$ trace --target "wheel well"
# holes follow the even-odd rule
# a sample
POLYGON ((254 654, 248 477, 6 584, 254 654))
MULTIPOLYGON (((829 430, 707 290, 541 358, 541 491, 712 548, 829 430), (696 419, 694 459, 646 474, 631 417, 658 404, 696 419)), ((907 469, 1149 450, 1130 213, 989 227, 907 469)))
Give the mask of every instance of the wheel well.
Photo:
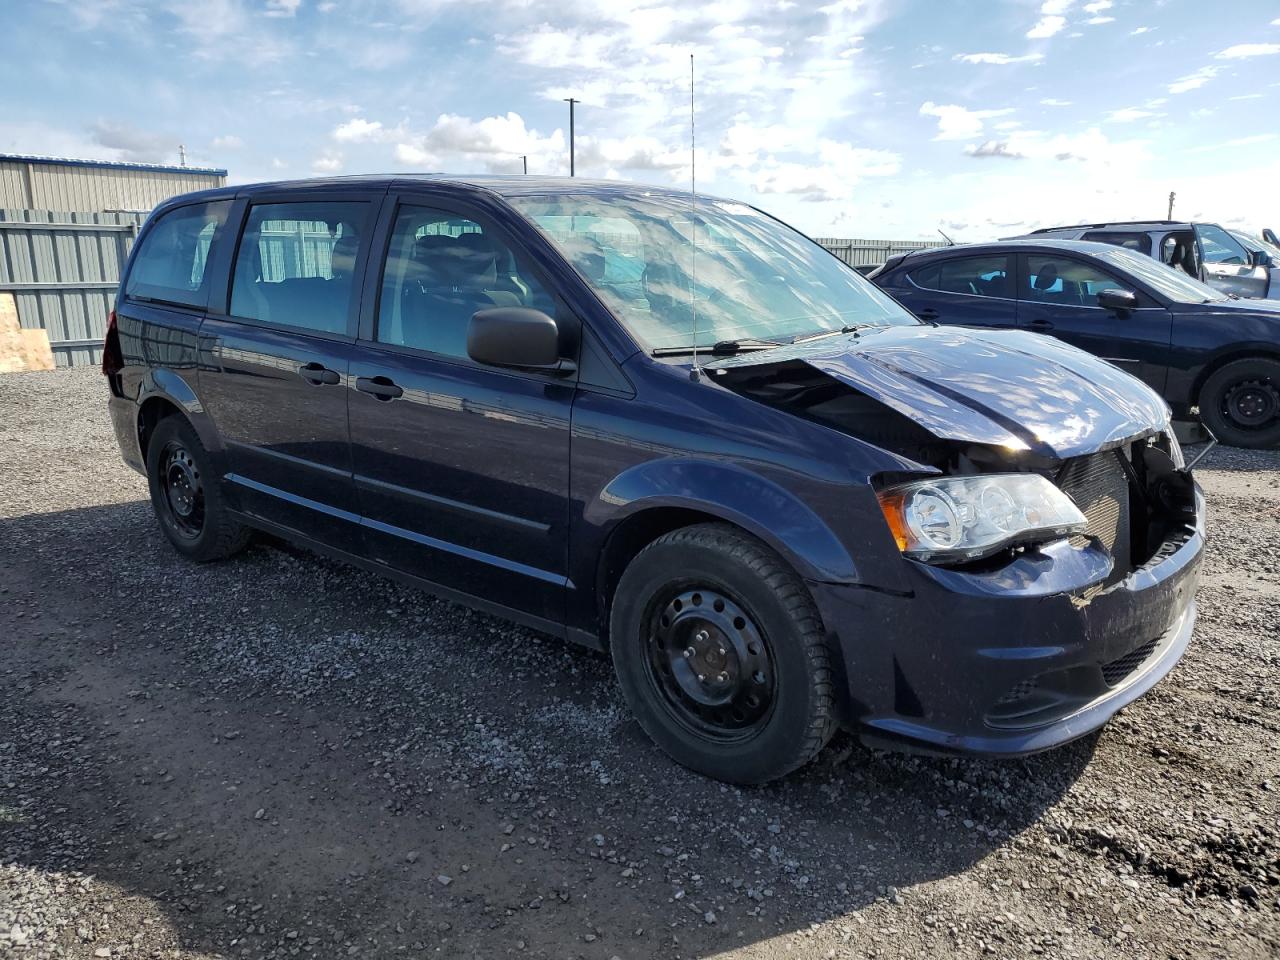
POLYGON ((615 591, 623 573, 634 557, 649 544, 671 531, 685 527, 707 522, 726 523, 723 519, 714 515, 691 509, 670 507, 655 507, 632 515, 619 522, 610 535, 601 554, 597 575, 597 599, 601 641, 608 644, 609 618, 615 591))
POLYGON ((163 397, 152 397, 145 401, 140 408, 138 418, 138 431, 139 447, 143 463, 147 462, 148 447, 149 441, 160 421, 170 416, 182 416, 181 411, 175 404, 163 397))
POLYGON ((1207 379, 1224 366, 1235 361, 1256 358, 1280 361, 1280 352, 1256 347, 1241 350, 1218 357, 1205 367, 1198 375, 1193 385, 1191 396, 1188 401, 1189 406, 1199 406, 1201 391, 1207 379))

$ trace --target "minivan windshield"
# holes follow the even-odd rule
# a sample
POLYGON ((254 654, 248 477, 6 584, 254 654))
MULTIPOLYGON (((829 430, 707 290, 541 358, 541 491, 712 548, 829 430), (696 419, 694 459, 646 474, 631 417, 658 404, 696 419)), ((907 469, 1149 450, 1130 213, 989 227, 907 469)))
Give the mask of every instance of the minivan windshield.
POLYGON ((709 349, 717 345, 748 349, 852 327, 917 324, 917 320, 850 267, 801 234, 749 206, 731 202, 657 193, 646 196, 553 195, 511 198, 510 203, 542 230, 641 343, 651 350, 709 349))
POLYGON ((1109 247, 1104 250, 1093 251, 1094 256, 1134 275, 1172 301, 1180 303, 1202 303, 1229 299, 1225 294, 1189 276, 1177 268, 1166 265, 1155 259, 1121 247, 1109 247))

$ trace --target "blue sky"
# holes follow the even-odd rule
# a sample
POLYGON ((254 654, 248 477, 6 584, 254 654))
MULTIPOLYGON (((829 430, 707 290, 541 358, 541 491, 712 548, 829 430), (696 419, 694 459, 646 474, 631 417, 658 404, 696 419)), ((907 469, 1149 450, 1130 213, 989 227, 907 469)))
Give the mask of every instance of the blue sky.
POLYGON ((386 171, 518 172, 524 154, 531 173, 568 174, 566 96, 577 96, 577 174, 685 185, 689 177, 688 77, 690 52, 697 67, 699 188, 752 201, 813 234, 852 237, 931 237, 939 227, 959 240, 979 240, 1053 223, 1164 215, 1169 190, 1178 191, 1177 216, 1280 229, 1280 0, 831 0, 683 0, 36 0, 5 4, 0 151, 172 163, 182 142, 190 163, 227 167, 233 182, 386 171))

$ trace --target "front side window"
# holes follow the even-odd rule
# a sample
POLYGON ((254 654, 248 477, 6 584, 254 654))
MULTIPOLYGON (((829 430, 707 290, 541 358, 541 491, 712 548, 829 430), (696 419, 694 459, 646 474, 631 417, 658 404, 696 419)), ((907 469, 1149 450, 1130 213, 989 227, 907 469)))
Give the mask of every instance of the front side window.
POLYGON ((911 272, 910 277, 916 285, 926 289, 980 296, 1012 298, 1009 256, 998 255, 948 259, 911 272))
POLYGON ((205 269, 213 242, 224 222, 231 205, 230 200, 180 207, 163 214, 145 234, 131 266, 125 292, 127 296, 201 308, 207 306, 208 290, 205 281, 205 269))
POLYGON ((911 325, 919 322, 857 272, 807 238, 753 208, 738 203, 657 193, 647 196, 639 193, 628 196, 557 195, 513 198, 510 202, 546 235, 631 333, 649 349, 706 348, 719 342, 755 339, 780 342, 855 325, 911 325))
POLYGON ((360 202, 300 202, 252 205, 237 254, 231 296, 231 315, 325 333, 347 333, 357 283, 355 273, 369 206, 360 202))
POLYGON ((1247 265, 1250 257, 1242 246, 1222 228, 1211 224, 1197 225, 1196 230, 1202 250, 1204 262, 1228 265, 1247 265))
POLYGON ((1089 263, 1056 255, 1027 255, 1028 273, 1023 294, 1024 299, 1047 303, 1076 306, 1096 306, 1099 292, 1106 289, 1125 289, 1124 285, 1099 267, 1089 263))
POLYGON ((378 312, 377 338, 380 342, 411 347, 451 357, 466 358, 467 329, 471 316, 478 310, 504 306, 534 308, 554 316, 555 302, 528 270, 522 268, 509 246, 479 223, 451 213, 419 206, 402 206, 398 212, 387 255, 378 312))
POLYGON ((1122 275, 1134 276, 1172 301, 1182 303, 1198 303, 1225 300, 1227 296, 1203 283, 1188 276, 1181 270, 1164 265, 1151 258, 1120 248, 1110 248, 1094 254, 1094 258, 1118 269, 1122 275))

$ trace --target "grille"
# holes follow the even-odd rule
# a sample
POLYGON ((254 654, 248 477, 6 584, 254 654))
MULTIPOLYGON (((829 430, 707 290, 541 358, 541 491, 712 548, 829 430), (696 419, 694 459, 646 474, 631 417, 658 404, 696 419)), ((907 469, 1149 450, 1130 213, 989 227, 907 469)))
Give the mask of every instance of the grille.
POLYGON ((1128 475, 1118 459, 1122 454, 1116 451, 1107 451, 1071 460, 1059 477, 1058 485, 1076 504, 1087 520, 1087 535, 1098 539, 1114 558, 1116 576, 1126 575, 1130 568, 1130 512, 1128 475))
POLYGON ((1114 687, 1120 683, 1146 661, 1156 649, 1160 638, 1157 638, 1117 659, 1102 665, 1103 677, 1108 686, 1114 687))
POLYGON ((1037 688, 1039 684, 1038 676, 1019 682, 1012 687, 995 702, 996 706, 1002 706, 1015 703, 1031 695, 1037 688))

